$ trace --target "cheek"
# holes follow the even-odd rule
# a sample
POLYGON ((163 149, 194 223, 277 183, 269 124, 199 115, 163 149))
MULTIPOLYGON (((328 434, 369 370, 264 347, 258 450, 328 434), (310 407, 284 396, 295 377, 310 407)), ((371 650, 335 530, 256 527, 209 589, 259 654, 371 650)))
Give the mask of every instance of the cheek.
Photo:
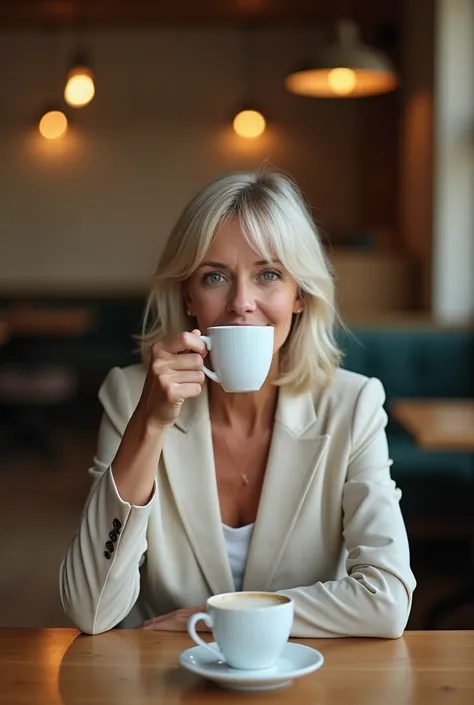
POLYGON ((208 311, 214 311, 220 309, 225 306, 226 300, 225 294, 216 289, 212 291, 202 291, 197 294, 196 300, 198 309, 205 313, 208 311))
POLYGON ((192 298, 193 302, 193 310, 197 318, 200 325, 203 329, 215 324, 216 320, 222 316, 222 311, 225 309, 226 301, 225 295, 219 294, 218 290, 208 291, 201 291, 195 291, 192 298))
POLYGON ((291 294, 287 291, 275 293, 267 302, 267 307, 265 311, 267 317, 275 327, 274 333, 275 337, 274 350, 278 351, 285 342, 291 329, 293 317, 293 310, 295 295, 291 294))
POLYGON ((209 305, 213 298, 210 294, 209 290, 203 288, 198 282, 193 282, 189 289, 189 295, 193 306, 197 311, 209 305))
POLYGON ((293 308, 296 295, 291 292, 285 291, 280 291, 274 293, 266 302, 267 312, 272 319, 274 324, 284 326, 290 323, 293 312, 293 308))

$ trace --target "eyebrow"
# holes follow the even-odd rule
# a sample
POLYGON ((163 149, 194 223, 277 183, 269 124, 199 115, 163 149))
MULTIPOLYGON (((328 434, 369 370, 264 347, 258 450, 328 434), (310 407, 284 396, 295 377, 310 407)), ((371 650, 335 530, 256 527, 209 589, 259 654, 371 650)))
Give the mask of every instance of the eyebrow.
MULTIPOLYGON (((207 266, 223 269, 229 270, 231 268, 224 263, 215 261, 203 261, 198 267, 201 268, 207 266)), ((277 259, 270 260, 272 261, 264 260, 260 260, 252 264, 255 266, 262 266, 270 264, 280 264, 281 266, 281 261, 277 259)))

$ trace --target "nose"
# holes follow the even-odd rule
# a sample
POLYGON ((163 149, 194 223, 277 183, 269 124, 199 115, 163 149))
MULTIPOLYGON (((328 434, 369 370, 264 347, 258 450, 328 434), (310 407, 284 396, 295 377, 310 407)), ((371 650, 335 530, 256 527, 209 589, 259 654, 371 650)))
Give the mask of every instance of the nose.
POLYGON ((245 280, 236 280, 230 292, 226 310, 230 313, 233 313, 239 316, 243 316, 256 310, 256 302, 252 290, 251 284, 245 280))

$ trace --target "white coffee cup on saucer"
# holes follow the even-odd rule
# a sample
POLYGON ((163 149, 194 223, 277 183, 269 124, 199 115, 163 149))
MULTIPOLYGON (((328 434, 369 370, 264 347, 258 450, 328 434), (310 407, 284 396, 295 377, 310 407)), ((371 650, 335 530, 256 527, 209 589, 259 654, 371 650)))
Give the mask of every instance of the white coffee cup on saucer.
POLYGON ((196 644, 210 651, 229 666, 236 669, 253 670, 267 669, 275 665, 289 638, 293 622, 294 606, 291 598, 274 593, 253 591, 228 593, 213 596, 206 601, 207 612, 193 614, 188 621, 188 632, 196 644), (196 633, 196 625, 201 619, 211 628, 216 644, 208 644, 196 633))
POLYGON ((256 391, 261 388, 269 372, 273 355, 274 335, 274 330, 272 326, 218 326, 207 329, 207 335, 201 336, 210 354, 214 371, 204 366, 203 370, 208 377, 214 381, 220 383, 224 390, 228 392, 247 392, 256 391))

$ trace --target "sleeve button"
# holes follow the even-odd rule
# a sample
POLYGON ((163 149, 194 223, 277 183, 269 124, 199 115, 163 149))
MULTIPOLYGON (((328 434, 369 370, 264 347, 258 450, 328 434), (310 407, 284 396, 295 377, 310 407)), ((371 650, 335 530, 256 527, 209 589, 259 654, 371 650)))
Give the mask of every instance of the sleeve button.
POLYGON ((106 550, 105 552, 104 550, 104 555, 107 560, 111 559, 110 558, 110 553, 106 550))

